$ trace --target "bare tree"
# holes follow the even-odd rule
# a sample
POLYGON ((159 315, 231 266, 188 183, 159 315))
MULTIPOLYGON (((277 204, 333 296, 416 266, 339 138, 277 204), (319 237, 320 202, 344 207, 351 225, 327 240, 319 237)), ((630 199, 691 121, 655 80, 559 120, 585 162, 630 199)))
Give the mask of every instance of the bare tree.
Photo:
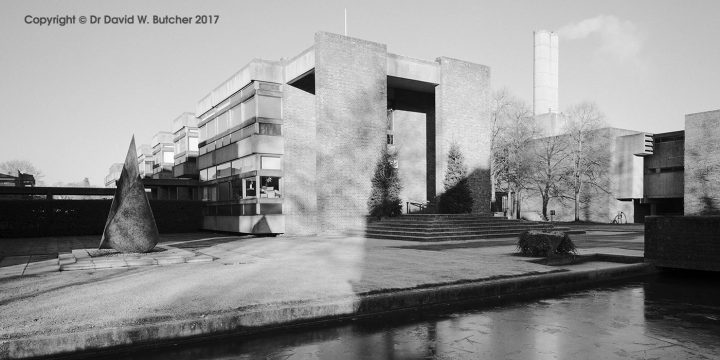
POLYGON ((533 143, 533 163, 534 167, 530 178, 532 189, 540 195, 542 202, 542 215, 544 219, 548 219, 547 211, 550 200, 554 198, 563 198, 563 184, 568 183, 564 180, 567 174, 568 160, 570 156, 568 151, 569 145, 568 136, 552 136, 536 139, 533 143))
POLYGON ((568 111, 568 120, 565 131, 568 141, 568 154, 570 163, 566 173, 566 183, 574 203, 574 215, 575 221, 579 221, 581 199, 587 197, 585 192, 592 189, 608 193, 606 178, 610 160, 609 145, 609 138, 606 133, 599 129, 605 127, 604 116, 594 103, 585 102, 574 106, 568 111))
POLYGON ((491 129, 491 137, 490 142, 491 154, 493 154, 493 158, 490 165, 491 183, 491 192, 494 199, 496 189, 500 188, 497 180, 500 176, 498 173, 499 169, 498 162, 495 156, 499 151, 499 147, 498 138, 505 122, 507 110, 511 103, 511 96, 507 87, 494 92, 492 96, 491 129))
POLYGON ((40 183, 40 179, 45 175, 41 171, 36 168, 33 164, 28 161, 24 160, 11 160, 0 163, 0 173, 3 173, 14 176, 17 176, 18 171, 25 174, 29 174, 34 176, 36 182, 40 183))
POLYGON ((492 139, 493 159, 492 170, 495 186, 508 192, 511 197, 511 214, 515 217, 519 217, 522 191, 526 188, 532 173, 532 158, 528 152, 532 139, 538 134, 529 104, 503 91, 496 93, 492 122, 494 126, 492 139))

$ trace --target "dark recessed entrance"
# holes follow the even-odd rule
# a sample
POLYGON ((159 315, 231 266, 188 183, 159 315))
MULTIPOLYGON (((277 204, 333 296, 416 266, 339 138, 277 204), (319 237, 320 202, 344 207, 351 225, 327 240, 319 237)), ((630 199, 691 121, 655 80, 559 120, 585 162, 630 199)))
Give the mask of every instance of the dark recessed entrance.
POLYGON ((389 135, 398 152, 398 167, 400 176, 403 183, 403 202, 412 201, 424 202, 432 200, 436 194, 435 184, 436 180, 435 99, 435 84, 409 79, 387 76, 388 109, 393 111, 389 117, 394 124, 389 128, 389 135), (424 114, 424 120, 420 114, 424 114))

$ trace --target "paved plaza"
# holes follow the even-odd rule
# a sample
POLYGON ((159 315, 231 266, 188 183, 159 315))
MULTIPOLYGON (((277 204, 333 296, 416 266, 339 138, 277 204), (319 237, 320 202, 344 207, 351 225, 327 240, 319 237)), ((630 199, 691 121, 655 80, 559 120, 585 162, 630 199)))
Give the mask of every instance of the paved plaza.
MULTIPOLYGON (((243 319, 239 326, 261 326, 304 317, 301 313, 283 314, 288 305, 327 304, 324 315, 352 314, 361 305, 362 296, 432 286, 604 268, 623 265, 599 261, 567 266, 548 266, 530 262, 531 259, 514 255, 516 238, 436 243, 366 239, 362 237, 331 236, 319 237, 268 237, 234 236, 215 233, 163 234, 157 251, 143 257, 96 252, 98 236, 0 240, 0 316, 4 319, 0 332, 0 346, 22 346, 23 341, 47 340, 57 335, 82 337, 99 329, 127 328, 198 319, 218 318, 228 314, 256 312, 261 315, 243 319)), ((643 234, 634 227, 623 231, 592 230, 586 233, 571 235, 583 254, 595 253, 642 256, 643 234)))

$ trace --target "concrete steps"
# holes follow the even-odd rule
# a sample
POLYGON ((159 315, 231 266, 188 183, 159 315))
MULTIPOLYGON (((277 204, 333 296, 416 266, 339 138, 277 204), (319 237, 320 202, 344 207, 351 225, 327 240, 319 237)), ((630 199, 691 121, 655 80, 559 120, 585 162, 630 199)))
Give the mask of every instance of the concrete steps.
POLYGON ((513 220, 485 215, 451 215, 424 214, 420 215, 406 215, 368 223, 363 235, 368 238, 397 240, 424 241, 432 242, 437 241, 446 241, 469 240, 517 236, 524 231, 531 230, 551 229, 557 231, 568 231, 570 228, 554 227, 550 224, 526 221, 513 220))

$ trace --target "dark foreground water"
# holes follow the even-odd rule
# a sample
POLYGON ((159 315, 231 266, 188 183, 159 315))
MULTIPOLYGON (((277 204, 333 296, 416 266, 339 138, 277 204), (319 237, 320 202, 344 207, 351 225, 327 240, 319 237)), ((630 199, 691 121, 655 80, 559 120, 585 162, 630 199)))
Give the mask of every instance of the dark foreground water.
POLYGON ((199 344, 181 345, 138 354, 125 354, 124 359, 447 359, 720 359, 720 279, 696 273, 672 273, 637 281, 572 293, 542 300, 519 302, 490 308, 457 310, 446 313, 416 313, 358 321, 328 328, 295 331, 257 337, 237 337, 199 344))

